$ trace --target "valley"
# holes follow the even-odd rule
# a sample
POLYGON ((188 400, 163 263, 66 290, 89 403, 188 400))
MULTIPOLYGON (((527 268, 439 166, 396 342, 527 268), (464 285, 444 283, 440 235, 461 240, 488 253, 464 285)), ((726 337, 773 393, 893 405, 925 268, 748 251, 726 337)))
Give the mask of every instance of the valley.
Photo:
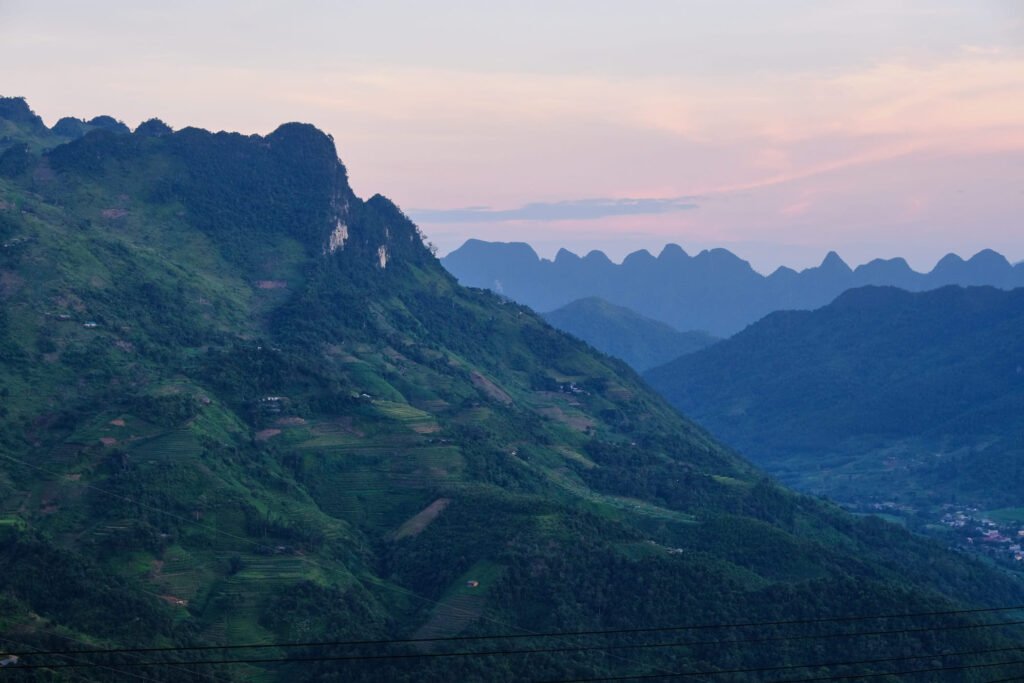
POLYGON ((1021 289, 1003 291, 987 287, 950 287, 923 293, 872 287, 848 291, 830 305, 811 312, 777 312, 729 340, 650 371, 646 378, 680 409, 696 417, 715 434, 750 457, 785 485, 831 499, 856 512, 879 512, 919 533, 936 536, 950 545, 1015 561, 1016 551, 1001 538, 1017 539, 1019 516, 999 513, 1014 510, 1021 500, 1022 410, 1024 402, 1021 289), (986 540, 983 533, 996 529, 1002 537, 986 540))

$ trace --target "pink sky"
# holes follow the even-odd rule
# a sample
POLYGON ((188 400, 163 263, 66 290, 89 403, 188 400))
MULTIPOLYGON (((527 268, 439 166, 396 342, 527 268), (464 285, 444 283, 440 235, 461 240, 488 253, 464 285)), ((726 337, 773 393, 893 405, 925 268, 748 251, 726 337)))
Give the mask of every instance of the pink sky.
POLYGON ((868 1, 844 3, 779 0, 775 2, 497 3, 175 3, 173 8, 125 2, 52 3, 0 0, 0 95, 24 95, 49 124, 61 116, 113 115, 133 125, 155 114, 172 124, 266 133, 285 120, 311 121, 333 135, 359 194, 386 193, 415 218, 444 253, 468 238, 531 242, 546 256, 562 245, 583 253, 597 247, 614 257, 675 241, 690 251, 712 246, 728 246, 760 269, 811 265, 833 248, 855 265, 876 256, 905 255, 914 267, 928 268, 945 253, 995 248, 1014 260, 1024 258, 1024 8, 1011 0, 963 2, 868 1))

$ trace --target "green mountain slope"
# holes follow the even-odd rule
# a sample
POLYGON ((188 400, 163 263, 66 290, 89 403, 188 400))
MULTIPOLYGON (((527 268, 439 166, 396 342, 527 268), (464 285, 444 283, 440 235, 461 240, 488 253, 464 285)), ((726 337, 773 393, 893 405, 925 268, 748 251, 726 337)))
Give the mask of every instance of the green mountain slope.
POLYGON ((850 502, 893 501, 909 506, 968 503, 987 509, 1021 505, 1024 421, 1024 344, 1024 290, 949 287, 917 295, 891 288, 867 288, 849 291, 829 306, 813 312, 774 313, 723 344, 648 372, 647 379, 676 405, 789 484, 850 502))
MULTIPOLYGON (((0 97, 0 153, 14 147, 24 146, 36 152, 49 149, 74 139, 79 138, 94 130, 105 130, 116 133, 126 134, 132 132, 126 125, 109 116, 98 116, 88 121, 69 117, 62 118, 52 128, 48 128, 39 116, 33 112, 23 97, 0 97)), ((140 125, 136 133, 143 135, 163 134, 171 131, 164 124, 155 118, 140 125)))
MULTIPOLYGON (((526 308, 457 285, 426 249, 416 228, 389 199, 355 197, 329 137, 309 125, 287 124, 265 137, 190 130, 155 135, 98 130, 44 153, 13 145, 0 159, 0 580, 0 639, 25 664, 42 660, 25 652, 99 646, 153 647, 405 638, 623 628, 915 611, 1022 603, 1024 587, 1013 577, 955 555, 876 519, 860 519, 775 486, 652 393, 628 367, 555 330, 526 308)), ((742 668, 985 648, 1007 643, 999 630, 913 632, 888 641, 801 640, 770 648, 700 646, 530 655, 145 668, 150 680, 542 680, 709 667, 742 668)), ((38 672, 46 680, 122 680, 137 654, 98 659, 106 668, 38 672)), ((250 658, 339 656, 338 648, 311 647, 249 651, 250 658)), ((452 645, 375 647, 370 654, 438 652, 452 645)), ((750 635, 734 628, 717 637, 750 635)))
POLYGON ((714 337, 701 331, 681 332, 666 324, 641 315, 627 308, 616 306, 596 297, 591 297, 575 301, 554 311, 542 314, 550 324, 583 340, 605 353, 623 360, 639 372, 704 348, 718 340, 714 337))

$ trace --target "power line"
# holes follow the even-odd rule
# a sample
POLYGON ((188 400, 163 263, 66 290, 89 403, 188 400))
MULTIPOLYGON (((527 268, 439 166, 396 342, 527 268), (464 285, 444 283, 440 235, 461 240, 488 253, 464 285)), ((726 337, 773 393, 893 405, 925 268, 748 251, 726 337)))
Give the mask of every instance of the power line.
MULTIPOLYGON (((152 681, 156 683, 155 679, 133 672, 123 671, 110 665, 103 665, 98 667, 115 673, 120 674, 144 681, 152 681)), ((54 654, 68 660, 75 661, 82 661, 81 658, 72 656, 66 654, 50 653, 45 654, 54 654)), ((2 641, 15 644, 26 648, 26 644, 4 637, 0 637, 2 641)), ((29 668, 13 666, 9 668, 4 666, 4 670, 13 670, 16 668, 29 668)), ((48 670, 56 667, 52 666, 44 666, 40 668, 48 670)), ((41 654, 37 652, 31 654, 41 654)), ((4 653, 8 655, 14 653, 4 653)))
MULTIPOLYGON (((487 656, 643 649, 651 649, 696 646, 734 645, 879 636, 1005 627, 1024 624, 1024 620, 998 622, 866 631, 757 638, 745 638, 659 643, 643 643, 608 645, 588 645, 508 650, 463 651, 439 653, 428 652, 379 655, 353 655, 339 656, 338 660, 371 660, 487 656)), ((83 650, 47 651, 27 653, 9 653, 21 656, 57 655, 66 654, 99 655, 130 653, 180 652, 197 651, 223 651, 247 649, 295 648, 345 646, 412 644, 458 639, 454 637, 450 639, 437 638, 425 639, 363 641, 317 641, 290 643, 244 644, 219 646, 188 646, 141 648, 122 648, 83 650)), ((479 639, 488 638, 475 636, 467 638, 479 639)), ((494 636, 496 640, 506 636, 494 636)))
MULTIPOLYGON (((973 656, 1022 651, 1024 645, 1010 647, 923 654, 881 658, 758 667, 701 671, 598 677, 582 679, 567 679, 542 682, 547 683, 601 683, 609 681, 640 680, 753 673, 766 673, 811 668, 857 666, 959 656, 973 656)), ((155 667, 175 665, 227 665, 250 664, 287 663, 292 664, 345 661, 346 657, 324 656, 294 658, 280 657, 268 657, 262 658, 156 661, 140 661, 117 664, 123 667, 155 667)), ((41 668, 66 669, 71 668, 95 668, 103 666, 95 663, 10 666, 10 670, 27 670, 41 668)))
MULTIPOLYGON (((48 655, 65 656, 80 654, 87 654, 93 652, 89 650, 65 651, 46 651, 36 647, 33 652, 25 652, 25 653, 6 651, 3 654, 25 657, 48 655)), ((64 640, 81 644, 87 644, 86 642, 69 636, 56 633, 50 632, 46 635, 64 640)), ((216 680, 211 674, 192 671, 178 667, 172 667, 178 670, 193 675, 199 675, 212 681, 216 680)), ((129 672, 120 672, 115 669, 110 669, 118 673, 124 673, 143 680, 151 680, 153 679, 144 678, 129 672)), ((6 638, 0 638, 2 640, 25 647, 25 644, 6 638)), ((125 653, 131 655, 137 659, 141 658, 141 654, 131 652, 129 648, 125 653)), ((81 661, 81 657, 69 657, 70 658, 81 661)))

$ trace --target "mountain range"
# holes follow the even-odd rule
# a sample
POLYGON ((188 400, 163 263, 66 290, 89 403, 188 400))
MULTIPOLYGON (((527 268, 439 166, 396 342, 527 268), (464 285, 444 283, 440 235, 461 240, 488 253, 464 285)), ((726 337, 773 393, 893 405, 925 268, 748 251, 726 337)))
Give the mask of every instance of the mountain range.
POLYGON ((989 287, 947 287, 915 294, 889 287, 868 287, 847 291, 829 305, 814 311, 775 312, 726 341, 647 372, 645 378, 677 407, 789 485, 846 502, 894 502, 913 508, 958 503, 987 510, 1024 505, 1024 289, 1005 291, 989 287))
POLYGON ((129 132, 98 126, 62 143, 20 99, 0 100, 7 149, 0 154, 0 624, 5 674, 37 680, 319 681, 566 680, 740 670, 736 680, 755 680, 765 666, 820 676, 882 674, 920 668, 920 658, 1016 646, 1020 633, 990 626, 983 613, 948 612, 1024 603, 1024 584, 1017 576, 943 548, 880 519, 855 517, 827 502, 789 492, 674 410, 626 365, 551 327, 530 309, 486 291, 461 287, 431 254, 415 225, 387 197, 356 197, 330 137, 309 124, 287 123, 265 136, 148 126, 129 132), (877 620, 866 616, 936 612, 940 616, 877 620), (702 624, 701 636, 679 641, 674 632, 702 624))
POLYGON ((914 272, 903 258, 878 259, 852 269, 833 251, 818 266, 800 271, 782 267, 766 277, 757 272, 746 262, 725 249, 705 250, 691 257, 678 245, 668 244, 657 257, 644 250, 633 252, 617 265, 600 251, 592 251, 582 258, 562 248, 553 260, 541 259, 528 244, 488 242, 472 239, 442 259, 442 263, 463 285, 490 289, 545 313, 582 298, 597 297, 667 324, 678 330, 702 330, 719 337, 728 337, 773 311, 822 307, 848 289, 869 285, 889 285, 916 292, 951 285, 989 285, 1005 289, 1024 286, 1024 264, 1011 265, 1002 255, 987 249, 966 260, 952 253, 942 258, 929 273, 914 272))

